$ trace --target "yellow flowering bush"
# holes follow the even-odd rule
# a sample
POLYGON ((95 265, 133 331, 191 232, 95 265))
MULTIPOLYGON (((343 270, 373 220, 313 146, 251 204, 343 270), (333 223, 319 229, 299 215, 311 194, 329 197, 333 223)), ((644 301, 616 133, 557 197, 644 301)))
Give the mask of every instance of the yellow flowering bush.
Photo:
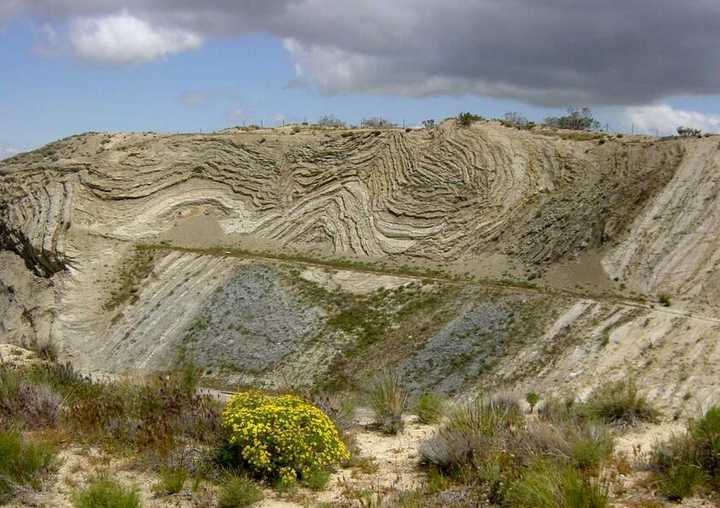
POLYGON ((306 477, 310 472, 331 467, 349 458, 349 454, 333 422, 318 408, 294 395, 271 396, 257 392, 245 392, 234 395, 229 401, 223 414, 223 421, 229 432, 229 441, 237 455, 236 459, 243 465, 261 476, 278 478, 285 482, 306 477))

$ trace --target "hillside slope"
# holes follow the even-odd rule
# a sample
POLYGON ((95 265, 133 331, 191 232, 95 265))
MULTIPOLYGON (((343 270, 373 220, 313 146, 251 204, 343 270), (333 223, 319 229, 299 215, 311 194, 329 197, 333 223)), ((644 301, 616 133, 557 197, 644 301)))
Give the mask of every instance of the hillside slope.
POLYGON ((708 403, 719 387, 707 370, 718 365, 718 248, 718 138, 659 140, 516 130, 493 123, 477 123, 465 129, 448 122, 433 130, 231 130, 209 135, 85 134, 0 162, 0 341, 58 345, 61 355, 89 371, 110 372, 168 368, 184 353, 204 366, 209 379, 276 386, 290 383, 341 389, 354 386, 385 364, 402 369, 415 388, 461 393, 483 386, 586 390, 604 378, 636 372, 658 401, 669 406, 708 403), (671 308, 653 307, 659 293, 670 294, 671 308))

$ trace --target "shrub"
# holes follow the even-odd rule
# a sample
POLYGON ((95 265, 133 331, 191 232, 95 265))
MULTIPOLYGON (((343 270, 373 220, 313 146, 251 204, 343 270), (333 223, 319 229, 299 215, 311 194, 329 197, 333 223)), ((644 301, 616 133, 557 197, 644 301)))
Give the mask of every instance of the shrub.
POLYGON ((229 433, 229 443, 233 460, 258 475, 270 478, 304 476, 315 470, 331 467, 349 458, 349 454, 334 424, 321 410, 298 397, 293 395, 270 396, 256 392, 238 393, 230 399, 223 414, 224 425, 229 433))
POLYGON ((318 491, 323 490, 329 481, 330 477, 330 473, 328 471, 320 469, 316 469, 318 470, 313 470, 306 474, 304 479, 304 483, 312 490, 318 491))
POLYGON ((340 128, 344 128, 345 124, 343 121, 332 115, 324 115, 318 120, 317 125, 323 127, 340 128))
POLYGON ((612 456, 613 438, 601 424, 581 419, 567 418, 555 423, 544 420, 527 420, 516 401, 505 398, 486 401, 478 400, 451 413, 448 420, 434 436, 421 445, 420 452, 424 462, 433 466, 439 471, 478 489, 491 505, 529 507, 568 507, 607 506, 607 486, 595 480, 594 476, 601 468, 602 463, 612 456))
POLYGON ((660 484, 659 489, 663 496, 672 501, 680 501, 684 498, 692 495, 695 489, 703 480, 703 473, 701 469, 695 465, 687 464, 678 464, 671 467, 666 471, 660 484))
POLYGON ((677 132, 678 136, 683 137, 700 137, 703 130, 694 128, 681 126, 677 128, 677 132))
POLYGON ((182 468, 162 468, 159 473, 159 481, 153 487, 154 492, 159 495, 169 495, 177 493, 181 491, 188 477, 188 471, 182 468))
POLYGON ((26 486, 38 488, 42 479, 54 469, 56 453, 54 447, 44 442, 31 443, 24 440, 18 432, 0 432, 0 503, 6 501, 11 498, 17 487, 26 486))
POLYGON ((574 428, 565 428, 566 438, 570 445, 570 457, 571 463, 575 468, 583 470, 594 470, 598 469, 601 463, 611 457, 614 446, 614 442, 606 427, 591 423, 583 426, 574 426, 574 428))
POLYGON ((535 407, 540 400, 540 397, 536 392, 532 391, 526 394, 526 402, 529 404, 530 408, 530 413, 533 413, 535 407))
POLYGON ((416 406, 416 413, 421 423, 426 424, 430 424, 437 423, 442 416, 445 404, 445 402, 442 397, 432 393, 423 393, 418 400, 416 406))
POLYGON ((520 128, 524 128, 528 127, 529 123, 528 119, 520 113, 514 112, 508 112, 503 115, 502 123, 507 126, 512 127, 520 128))
POLYGON ((662 293, 658 295, 658 301, 662 306, 669 307, 671 304, 671 296, 666 293, 662 293))
POLYGON ((388 128, 394 128, 396 125, 390 121, 385 119, 381 117, 372 117, 361 120, 361 128, 381 129, 388 128))
POLYGON ((652 467, 657 472, 661 492, 671 500, 678 500, 691 494, 696 487, 703 485, 720 492, 720 407, 716 406, 709 409, 703 417, 688 424, 687 431, 683 434, 674 436, 666 442, 656 446, 650 461, 652 467))
POLYGON ((218 508, 237 508, 249 506, 263 499, 263 494, 253 481, 245 477, 232 475, 225 480, 220 487, 218 502, 218 508))
POLYGON ((690 423, 689 428, 689 434, 693 444, 695 458, 697 462, 701 467, 713 480, 718 481, 718 487, 720 487, 720 406, 715 406, 708 410, 704 416, 698 420, 690 423))
POLYGON ((427 119, 422 121, 422 124, 425 129, 431 129, 435 128, 436 124, 435 120, 433 119, 427 119))
POLYGON ((75 493, 72 497, 72 503, 75 508, 139 508, 142 506, 140 498, 140 494, 137 488, 128 488, 114 481, 107 479, 97 479, 81 490, 75 493))
POLYGON ((500 448, 504 447, 503 441, 507 434, 524 423, 524 417, 518 405, 504 400, 500 401, 479 399, 471 403, 456 409, 450 414, 447 422, 435 435, 421 445, 420 452, 424 462, 436 466, 441 470, 451 474, 456 474, 469 464, 474 463, 492 453, 493 448, 496 444, 500 448))
POLYGON ((370 385, 368 393, 369 404, 375 415, 376 424, 379 425, 383 432, 390 434, 395 434, 402 431, 403 426, 402 415, 407 406, 408 394, 402 386, 400 376, 392 373, 386 372, 370 385))
POLYGON ((559 467, 555 464, 541 461, 532 466, 523 476, 510 487, 507 497, 511 506, 521 508, 603 508, 608 506, 608 491, 606 486, 597 481, 584 476, 575 469, 568 467, 559 467))
POLYGON ((481 116, 477 115, 467 112, 462 112, 458 114, 457 119, 458 124, 462 127, 468 127, 474 123, 474 122, 484 120, 481 116))
POLYGON ((89 393, 94 392, 92 396, 79 398, 72 403, 68 416, 68 425, 92 439, 115 445, 132 446, 138 449, 168 450, 184 439, 193 439, 201 442, 214 444, 221 434, 222 427, 218 403, 209 396, 190 392, 181 377, 163 376, 146 385, 120 384, 105 385, 97 384, 89 393))
POLYGON ((556 117, 549 117, 545 119, 545 124, 550 127, 564 129, 588 131, 589 130, 596 130, 600 128, 600 123, 593 118, 591 109, 587 107, 580 108, 570 107, 567 111, 567 115, 556 117))
POLYGON ((573 398, 567 398, 562 400, 554 397, 543 399, 543 402, 538 409, 538 416, 541 420, 553 423, 558 423, 572 421, 577 419, 576 404, 573 398))
POLYGON ((591 418, 595 418, 610 424, 634 424, 641 421, 655 422, 659 418, 659 413, 639 392, 634 379, 611 382, 601 386, 592 391, 587 401, 578 408, 581 415, 591 418))
POLYGON ((346 396, 342 397, 336 394, 324 394, 316 395, 312 399, 312 403, 324 412, 333 422, 340 432, 344 433, 352 428, 355 410, 355 403, 352 398, 346 396))

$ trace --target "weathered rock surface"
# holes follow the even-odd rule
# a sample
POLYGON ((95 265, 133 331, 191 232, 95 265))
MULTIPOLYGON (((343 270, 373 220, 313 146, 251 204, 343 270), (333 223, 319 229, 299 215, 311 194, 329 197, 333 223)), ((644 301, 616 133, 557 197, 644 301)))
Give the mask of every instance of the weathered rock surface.
POLYGON ((720 366, 717 350, 720 244, 720 182, 718 138, 661 140, 640 137, 575 140, 568 134, 517 130, 480 122, 465 130, 448 121, 434 130, 259 130, 187 135, 129 134, 84 134, 0 162, 0 341, 28 345, 54 342, 62 355, 87 371, 118 372, 170 368, 181 353, 192 356, 210 375, 240 383, 341 385, 369 377, 387 364, 403 369, 415 390, 436 389, 454 393, 480 385, 586 389, 612 376, 641 373, 656 399, 672 405, 691 392, 705 405, 720 382, 704 374, 720 366), (412 276, 413 269, 455 269, 506 283, 490 291, 476 280, 412 276), (661 291, 671 296, 672 308, 650 308, 641 298, 655 299, 661 291), (554 288, 544 274, 561 271, 566 285, 554 288), (339 255, 367 264, 336 264, 339 255), (537 277, 538 287, 528 286, 526 276, 537 277))

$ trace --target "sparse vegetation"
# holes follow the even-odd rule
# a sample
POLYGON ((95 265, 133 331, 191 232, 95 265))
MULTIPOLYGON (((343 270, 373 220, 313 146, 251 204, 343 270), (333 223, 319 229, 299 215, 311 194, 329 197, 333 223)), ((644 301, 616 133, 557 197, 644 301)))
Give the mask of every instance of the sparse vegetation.
POLYGON ((665 307, 669 307, 671 304, 671 296, 666 293, 662 293, 658 295, 658 301, 661 305, 665 307))
POLYGON ((250 506, 262 500, 263 494, 253 481, 246 477, 235 475, 229 475, 221 485, 218 498, 218 508, 238 508, 250 506))
POLYGON ((677 129, 678 136, 683 137, 702 137, 702 130, 700 129, 690 127, 680 126, 677 129))
POLYGON ((416 404, 415 411, 421 423, 428 424, 433 424, 439 421, 443 414, 445 404, 445 400, 440 396, 434 393, 424 392, 419 398, 416 404))
POLYGON ((92 482, 83 489, 75 493, 72 497, 72 503, 75 508, 139 508, 142 506, 139 492, 137 488, 129 488, 109 479, 101 478, 92 482))
POLYGON ((608 488, 600 480, 585 476, 577 470, 570 467, 560 467, 550 462, 538 461, 517 481, 513 483, 508 492, 507 498, 509 506, 520 508, 603 508, 608 506, 608 488))
POLYGON ((131 447, 138 451, 169 450, 189 439, 211 444, 218 440, 222 429, 219 404, 210 397, 197 394, 186 370, 152 378, 143 384, 121 383, 100 383, 81 375, 68 365, 45 364, 18 370, 0 364, 0 378, 7 381, 0 390, 0 420, 38 429, 60 426, 76 439, 110 448, 131 447), (60 404, 68 409, 60 412, 60 404))
POLYGON ((708 490, 720 494, 720 405, 709 408, 703 417, 689 422, 685 433, 673 436, 667 442, 657 445, 650 460, 650 466, 655 472, 660 491, 670 500, 677 501, 689 496, 700 490, 708 490))
POLYGON ((31 442, 23 438, 17 431, 0 431, 0 504, 10 500, 17 489, 22 487, 39 488, 42 481, 53 469, 56 463, 56 452, 53 446, 42 441, 31 442))
POLYGON ((549 117, 545 119, 545 125, 550 127, 562 129, 576 130, 581 131, 596 130, 600 128, 600 124, 597 120, 593 118, 591 109, 587 107, 578 108, 576 107, 571 107, 567 109, 567 114, 559 117, 549 117))
POLYGON ((152 250, 136 247, 132 254, 128 257, 120 268, 115 280, 115 287, 111 289, 109 299, 104 303, 103 308, 108 311, 112 311, 128 301, 132 302, 136 301, 138 293, 140 289, 140 285, 152 272, 154 265, 155 255, 152 250))
POLYGON ((317 123, 317 125, 321 127, 338 128, 345 128, 345 123, 333 115, 325 115, 320 117, 317 123))
POLYGON ((506 126, 511 127, 522 129, 527 129, 531 124, 526 117, 519 113, 515 112, 509 112, 504 114, 501 123, 506 126))
POLYGON ((305 485, 312 490, 319 491, 323 490, 328 483, 330 478, 330 473, 326 470, 322 469, 310 470, 305 476, 304 481, 305 485))
POLYGON ((447 422, 434 437, 424 443, 421 449, 423 460, 444 475, 479 490, 478 494, 492 505, 527 507, 544 506, 567 506, 571 507, 606 506, 608 497, 607 487, 598 476, 603 464, 611 457, 613 446, 612 436, 600 425, 589 422, 582 423, 563 419, 556 422, 527 420, 516 401, 508 398, 478 400, 451 413, 447 422))
POLYGON ((597 419, 609 424, 634 424, 640 422, 653 422, 658 419, 659 413, 647 400, 644 396, 640 394, 634 379, 629 379, 606 383, 593 390, 585 403, 577 408, 579 414, 593 419, 597 419))
POLYGON ((458 114, 457 119, 458 124, 462 127, 467 127, 471 126, 475 122, 484 120, 481 116, 467 112, 462 112, 458 114))
POLYGON ((181 491, 188 477, 188 473, 185 469, 178 467, 173 468, 165 467, 159 471, 159 480, 153 487, 154 492, 159 495, 169 495, 177 493, 181 491))
POLYGON ((375 415, 376 423, 383 432, 390 434, 397 434, 403 430, 403 423, 402 416, 407 406, 408 395, 403 386, 399 374, 386 371, 379 378, 372 382, 368 390, 368 402, 375 415))
POLYGON ((386 129, 395 128, 396 124, 388 120, 381 117, 369 117, 371 118, 366 118, 361 121, 361 127, 369 129, 386 129))

